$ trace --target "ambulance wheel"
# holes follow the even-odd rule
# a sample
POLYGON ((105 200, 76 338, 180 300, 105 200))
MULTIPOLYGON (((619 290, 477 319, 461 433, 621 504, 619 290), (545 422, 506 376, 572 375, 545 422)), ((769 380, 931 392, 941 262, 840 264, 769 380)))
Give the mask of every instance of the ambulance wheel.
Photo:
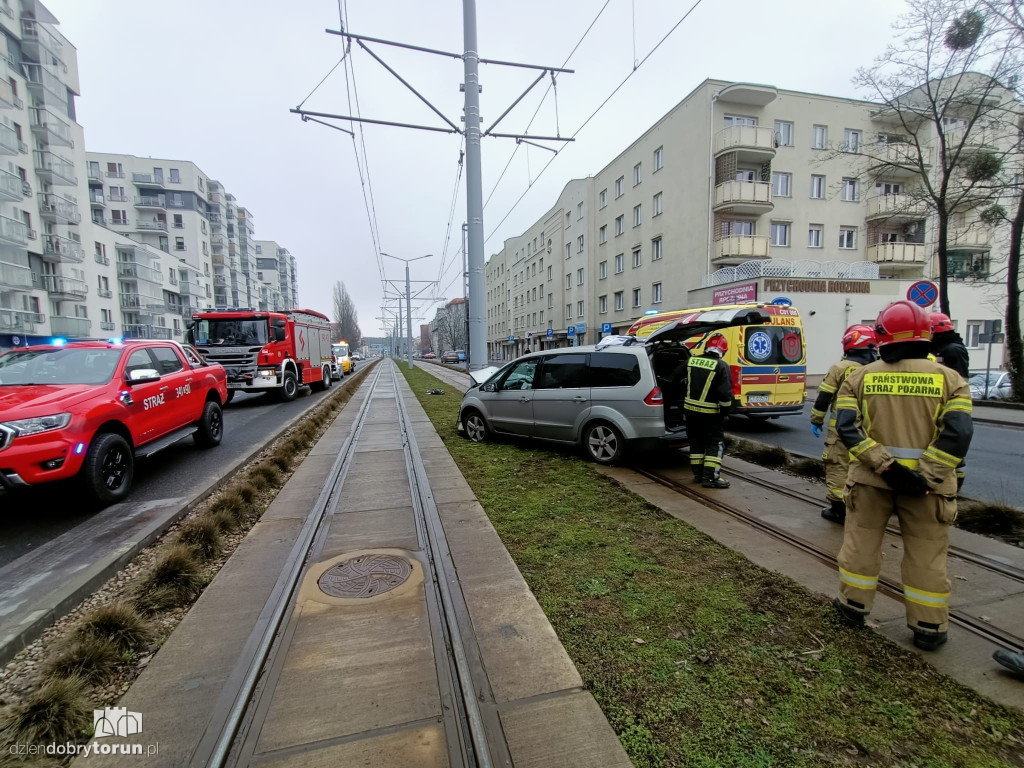
POLYGON ((288 370, 283 373, 282 386, 279 392, 280 401, 287 402, 294 400, 297 394, 298 388, 298 383, 294 371, 288 370))
POLYGON ((132 485, 134 466, 133 452, 127 441, 116 433, 104 433, 96 436, 89 449, 80 472, 80 477, 87 493, 103 504, 112 504, 123 500, 128 494, 132 485))

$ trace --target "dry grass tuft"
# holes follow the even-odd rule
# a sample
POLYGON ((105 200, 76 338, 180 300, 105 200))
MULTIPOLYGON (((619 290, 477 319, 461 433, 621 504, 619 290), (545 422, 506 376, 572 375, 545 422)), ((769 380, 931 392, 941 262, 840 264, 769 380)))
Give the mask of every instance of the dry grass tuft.
POLYGON ((167 548, 150 570, 143 575, 137 584, 136 601, 141 608, 148 611, 161 610, 185 604, 197 595, 202 585, 199 562, 196 557, 188 547, 177 544, 167 548))
POLYGON ((146 645, 152 639, 152 629, 131 603, 124 601, 119 601, 97 607, 83 617, 82 622, 74 629, 74 636, 79 639, 96 638, 112 642, 118 652, 136 650, 146 645))
POLYGON ((62 743, 78 738, 92 724, 91 709, 83 696, 84 682, 80 677, 53 678, 45 683, 22 703, 12 708, 8 720, 0 726, 0 745, 62 743))
POLYGON ((821 460, 809 458, 805 458, 794 461, 790 468, 795 474, 805 477, 819 479, 825 478, 825 469, 824 464, 821 460))
POLYGON ((103 680, 113 671, 119 661, 119 651, 115 643, 107 638, 87 635, 72 639, 60 646, 56 656, 50 658, 44 666, 44 673, 51 678, 64 678, 77 677, 86 682, 95 683, 103 680))
POLYGON ((997 538, 1010 543, 1016 544, 1024 541, 1024 512, 1008 505, 968 500, 961 500, 958 505, 957 527, 972 532, 997 538))
POLYGON ((223 540, 218 522, 208 517, 197 517, 181 526, 176 537, 177 543, 187 546, 200 560, 207 561, 216 557, 223 551, 223 540))

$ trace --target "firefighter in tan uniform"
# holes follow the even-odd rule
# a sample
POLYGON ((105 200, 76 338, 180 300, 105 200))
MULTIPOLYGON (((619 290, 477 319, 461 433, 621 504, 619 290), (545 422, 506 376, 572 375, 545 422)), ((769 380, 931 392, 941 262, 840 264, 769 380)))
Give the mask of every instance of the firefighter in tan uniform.
POLYGON ((968 451, 973 432, 969 386, 957 372, 927 359, 931 334, 929 314, 909 301, 892 303, 879 314, 875 331, 880 360, 853 371, 842 385, 837 396, 837 433, 850 452, 851 463, 845 497, 848 511, 839 561, 841 586, 835 603, 843 620, 854 626, 863 625, 865 615, 871 610, 881 565, 881 548, 887 523, 892 513, 898 516, 904 544, 902 578, 907 618, 917 647, 932 651, 947 641, 950 584, 945 573, 949 526, 956 517, 957 467, 968 451))
POLYGON ((731 484, 720 476, 724 451, 724 420, 733 400, 733 396, 729 366, 722 358, 728 348, 727 339, 717 332, 706 341, 704 355, 690 357, 687 364, 687 387, 684 402, 688 439, 690 446, 690 460, 695 482, 699 483, 705 488, 728 488, 731 484))
POLYGON ((823 454, 828 506, 821 510, 821 514, 825 519, 841 524, 845 522, 846 512, 844 494, 849 464, 849 451, 839 439, 835 427, 835 397, 841 385, 852 371, 877 359, 874 330, 864 325, 852 325, 845 331, 842 340, 844 358, 831 366, 818 389, 818 394, 812 409, 811 420, 813 435, 820 437, 825 418, 831 408, 832 415, 829 421, 823 454))

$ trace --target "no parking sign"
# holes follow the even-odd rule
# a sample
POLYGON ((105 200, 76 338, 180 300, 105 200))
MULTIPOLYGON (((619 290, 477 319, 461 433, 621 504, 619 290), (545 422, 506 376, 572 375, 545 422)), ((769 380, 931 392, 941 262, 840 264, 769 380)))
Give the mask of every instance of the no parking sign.
POLYGON ((907 299, 912 302, 923 308, 927 308, 933 305, 938 299, 938 288, 933 282, 926 280, 921 280, 913 284, 908 290, 907 295, 907 299))

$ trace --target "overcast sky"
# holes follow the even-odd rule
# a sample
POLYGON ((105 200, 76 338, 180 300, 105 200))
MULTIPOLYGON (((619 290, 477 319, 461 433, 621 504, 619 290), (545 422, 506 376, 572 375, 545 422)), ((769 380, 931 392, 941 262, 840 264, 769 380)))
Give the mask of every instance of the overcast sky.
MULTIPOLYGON (((290 114, 342 56, 342 39, 323 30, 339 28, 339 0, 164 0, 44 0, 77 50, 82 88, 77 110, 89 150, 192 160, 254 213, 257 238, 275 240, 297 256, 301 304, 331 314, 331 285, 341 279, 356 302, 364 336, 380 335, 381 281, 351 137, 290 114)), ((498 186, 494 187, 515 146, 512 140, 486 138, 483 147, 485 257, 500 250, 504 238, 521 233, 551 206, 567 180, 596 172, 707 77, 767 83, 783 88, 855 97, 851 75, 884 48, 903 2, 867 0, 854 4, 808 0, 704 0, 537 180, 552 153, 522 146, 498 186)), ((521 0, 501 2, 477 0, 480 56, 559 67, 600 12, 600 16, 568 64, 576 73, 558 78, 557 101, 548 93, 530 132, 570 136, 691 6, 694 0, 521 0)), ((460 136, 368 125, 363 130, 381 249, 401 258, 435 254, 411 266, 413 280, 442 280, 431 296, 461 296, 461 224, 465 217, 464 176, 460 182, 448 250, 444 251, 460 147, 460 136)), ((458 53, 463 48, 461 0, 346 0, 349 31, 458 53)), ((443 126, 444 122, 355 44, 350 60, 363 117, 443 126)), ((462 61, 371 44, 373 50, 458 125, 462 106, 462 61)), ((483 66, 481 108, 486 128, 537 75, 528 70, 483 66)), ((309 110, 349 114, 344 64, 304 104, 309 110)), ((506 133, 523 132, 546 90, 543 82, 501 123, 506 133)), ((404 278, 403 264, 384 258, 387 278, 404 278)), ((433 306, 422 305, 417 314, 433 316, 433 306)))

